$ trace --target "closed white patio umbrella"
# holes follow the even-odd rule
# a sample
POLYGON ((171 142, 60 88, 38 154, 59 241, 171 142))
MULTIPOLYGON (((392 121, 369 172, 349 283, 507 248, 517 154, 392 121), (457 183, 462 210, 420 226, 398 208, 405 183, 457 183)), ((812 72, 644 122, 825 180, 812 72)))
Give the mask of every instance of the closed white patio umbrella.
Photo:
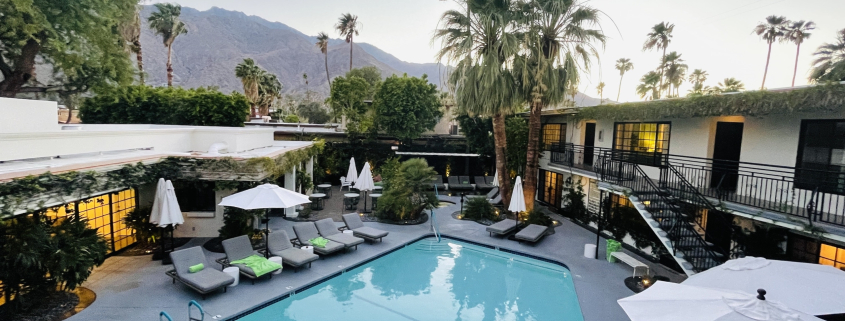
MULTIPOLYGON (((357 190, 364 192, 368 192, 374 190, 374 184, 371 170, 370 169, 370 163, 366 162, 361 172, 354 185, 357 190)), ((367 200, 365 195, 364 199, 365 201, 364 212, 367 212, 367 200)))
POLYGON ((617 301, 632 321, 760 321, 764 320, 773 321, 820 321, 823 320, 813 316, 790 308, 780 302, 769 300, 765 296, 765 291, 760 292, 756 295, 740 292, 692 286, 659 281, 649 288, 638 294, 617 301))
POLYGON ((767 297, 785 304, 794 309, 813 315, 820 315, 845 313, 845 296, 842 291, 845 287, 845 272, 831 266, 815 264, 783 261, 752 257, 746 257, 727 261, 723 264, 692 276, 682 283, 688 285, 751 292, 759 288, 763 288, 771 292, 767 297))
POLYGON ((356 182, 358 175, 355 163, 354 157, 352 158, 351 158, 348 170, 346 177, 346 182, 352 184, 356 182))
MULTIPOLYGON (((149 221, 159 227, 171 227, 171 250, 173 250, 173 232, 172 227, 184 223, 184 219, 171 181, 160 178, 157 184, 153 205, 149 221)), ((165 254, 165 247, 163 241, 161 242, 160 249, 163 264, 170 264, 169 259, 165 254)), ((164 235, 164 230, 162 230, 162 240, 164 235)))
POLYGON ((493 179, 492 186, 497 187, 499 186, 498 177, 498 170, 496 170, 493 179))
POLYGON ((160 178, 157 183, 157 184, 154 196, 154 200, 150 215, 149 222, 153 224, 158 224, 161 216, 162 206, 165 200, 163 199, 165 198, 164 194, 166 191, 166 183, 164 178, 160 178))
POLYGON ((516 213, 516 225, 519 226, 519 213, 525 211, 526 208, 523 189, 521 177, 517 176, 515 184, 512 191, 511 200, 509 205, 508 210, 516 213))

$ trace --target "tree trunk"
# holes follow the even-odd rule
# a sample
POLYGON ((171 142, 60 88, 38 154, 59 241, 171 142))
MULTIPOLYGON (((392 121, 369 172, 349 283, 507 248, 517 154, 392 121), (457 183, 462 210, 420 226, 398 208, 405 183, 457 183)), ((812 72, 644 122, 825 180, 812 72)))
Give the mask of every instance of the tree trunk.
POLYGON ((72 113, 73 109, 69 106, 68 107, 68 115, 67 119, 65 123, 68 124, 70 124, 72 119, 72 113))
POLYGON ((660 81, 658 91, 658 97, 654 97, 653 99, 659 99, 660 97, 660 93, 663 89, 664 68, 663 65, 665 61, 666 49, 666 47, 663 48, 663 53, 661 61, 660 70, 660 81))
POLYGON ((766 80, 767 74, 770 58, 772 43, 770 42, 769 44, 767 56, 766 67, 765 65, 764 75, 761 87, 761 90, 764 90, 765 86, 765 82, 766 80))
POLYGON ((541 126, 541 119, 542 103, 536 102, 531 105, 529 120, 528 145, 527 148, 527 158, 523 182, 524 197, 527 211, 532 211, 534 204, 534 197, 535 197, 538 172, 538 160, 540 152, 539 145, 541 126))
POLYGON ((325 68, 327 77, 327 81, 330 87, 330 92, 331 90, 332 85, 331 82, 329 72, 327 58, 327 51, 324 55, 325 63, 325 68))
POLYGON ((350 72, 352 70, 353 54, 353 40, 351 36, 350 37, 350 55, 349 68, 350 72))
POLYGON ((167 61, 166 65, 167 69, 167 81, 168 87, 172 87, 172 82, 173 76, 172 71, 173 73, 172 62, 172 56, 171 58, 172 52, 172 45, 171 45, 167 47, 168 51, 167 56, 167 61))
POLYGON ((139 76, 140 84, 143 85, 145 84, 145 78, 143 66, 142 49, 140 40, 136 40, 133 45, 137 47, 136 56, 137 64, 139 72, 139 76))
POLYGON ((35 58, 40 50, 40 45, 38 41, 31 39, 21 48, 21 54, 14 64, 15 69, 11 70, 4 62, 0 61, 3 65, 3 72, 4 80, 0 82, 0 97, 5 97, 14 98, 26 82, 34 76, 35 70, 35 58))
POLYGON ((622 82, 624 75, 624 73, 623 72, 620 76, 619 88, 618 89, 617 100, 615 101, 619 102, 619 98, 621 93, 621 88, 622 82))
POLYGON ((495 159, 496 169, 498 173, 499 188, 503 204, 506 209, 509 206, 512 190, 510 178, 508 173, 507 160, 507 148, 505 124, 505 116, 499 114, 493 116, 492 120, 493 128, 495 152, 495 159))
POLYGON ((797 73, 798 60, 800 51, 800 43, 798 43, 797 46, 795 63, 794 68, 794 72, 792 81, 791 86, 794 87, 796 77, 797 73))

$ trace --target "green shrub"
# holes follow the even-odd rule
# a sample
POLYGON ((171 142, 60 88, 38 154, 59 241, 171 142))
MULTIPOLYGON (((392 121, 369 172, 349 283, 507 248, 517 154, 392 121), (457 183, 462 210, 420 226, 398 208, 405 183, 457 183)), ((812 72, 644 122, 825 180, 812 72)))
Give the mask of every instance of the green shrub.
POLYGON ((302 193, 304 193, 308 190, 311 190, 314 186, 313 181, 310 175, 306 171, 297 169, 296 174, 296 180, 295 184, 300 188, 302 193))
POLYGON ((545 226, 550 226, 552 223, 552 219, 543 213, 543 211, 538 208, 536 208, 524 215, 527 215, 526 220, 526 224, 533 224, 545 226))
POLYGON ((574 185, 568 188, 568 193, 564 195, 564 200, 565 204, 562 212, 568 217, 581 223, 586 224, 590 222, 590 216, 583 199, 587 196, 586 195, 580 182, 576 182, 574 185))
POLYGON ((288 123, 299 123, 300 121, 298 116, 294 114, 290 114, 286 116, 285 117, 283 121, 283 122, 288 123))
POLYGON ((250 238, 257 232, 253 227, 256 218, 262 216, 262 210, 248 210, 232 207, 226 207, 224 211, 223 218, 224 225, 218 230, 220 238, 227 239, 243 235, 248 235, 250 238))
POLYGON ((152 244, 156 243, 161 232, 161 229, 154 224, 150 223, 149 219, 151 212, 151 208, 147 207, 136 208, 128 213, 124 218, 124 222, 126 226, 134 230, 134 233, 137 241, 142 244, 152 244))
POLYGON ((142 86, 126 86, 108 90, 100 93, 96 96, 85 100, 79 110, 79 116, 83 123, 94 124, 155 124, 178 125, 216 126, 242 127, 249 114, 250 103, 244 95, 234 92, 228 96, 216 90, 204 88, 189 89, 142 86))
POLYGON ((427 163, 424 159, 419 158, 415 158, 404 161, 386 186, 383 195, 379 200, 379 216, 383 218, 394 220, 412 220, 417 219, 420 213, 427 208, 433 208, 439 203, 433 191, 426 190, 428 185, 436 173, 427 163))
POLYGON ((463 216, 465 219, 478 221, 481 220, 488 220, 492 221, 497 218, 497 214, 495 209, 486 198, 482 197, 472 197, 468 199, 465 205, 463 216))

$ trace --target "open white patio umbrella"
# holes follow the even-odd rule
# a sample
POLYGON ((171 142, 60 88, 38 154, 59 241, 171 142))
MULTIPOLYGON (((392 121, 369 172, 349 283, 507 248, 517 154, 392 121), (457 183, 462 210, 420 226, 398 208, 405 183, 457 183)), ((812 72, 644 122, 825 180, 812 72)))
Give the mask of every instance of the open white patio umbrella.
POLYGON ((518 227, 519 221, 519 213, 525 211, 526 209, 521 177, 517 176, 515 184, 512 191, 511 200, 509 205, 508 210, 516 213, 516 223, 518 227))
MULTIPOLYGON (((222 206, 235 207, 248 210, 278 208, 287 208, 311 202, 308 196, 292 191, 285 189, 273 184, 264 184, 254 188, 224 197, 218 205, 222 206)), ((262 223, 265 223, 266 232, 265 237, 269 234, 269 216, 265 216, 262 223)), ((265 255, 269 257, 269 245, 265 238, 265 247, 266 251, 265 255)))
POLYGON ((348 170, 346 177, 346 182, 352 184, 356 182, 358 175, 355 163, 354 157, 352 158, 351 158, 348 170))
POLYGON ((813 315, 820 315, 845 313, 845 296, 842 292, 845 287, 845 272, 831 266, 815 264, 783 261, 752 257, 747 257, 728 261, 723 264, 692 276, 682 283, 688 285, 751 292, 762 287, 771 293, 767 297, 777 301, 782 302, 792 308, 813 315))
POLYGON ((659 281, 649 288, 638 294, 617 301, 632 321, 755 321, 759 320, 778 321, 819 321, 823 320, 813 316, 790 308, 780 302, 769 300, 765 296, 765 291, 761 292, 756 295, 740 292, 684 285, 659 281))
MULTIPOLYGON (((364 192, 368 192, 374 190, 374 184, 371 169, 370 171, 370 166, 368 162, 366 162, 361 172, 354 185, 357 190, 364 192)), ((365 195, 364 199, 365 201, 364 212, 367 212, 366 208, 367 206, 367 200, 365 195)))

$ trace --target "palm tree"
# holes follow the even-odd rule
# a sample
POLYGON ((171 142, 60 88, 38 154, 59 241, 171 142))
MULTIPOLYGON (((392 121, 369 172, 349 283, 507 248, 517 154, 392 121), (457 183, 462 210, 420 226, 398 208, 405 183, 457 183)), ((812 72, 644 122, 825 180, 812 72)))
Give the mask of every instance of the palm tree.
POLYGON ((732 78, 725 78, 721 83, 720 81, 715 89, 722 93, 738 92, 744 90, 745 88, 743 83, 735 78, 731 77, 732 78))
POLYGON ((630 62, 630 59, 626 58, 621 58, 616 61, 616 65, 615 68, 620 71, 620 82, 618 91, 617 96, 617 101, 618 103, 621 91, 622 80, 626 72, 632 70, 634 67, 632 62, 630 62))
POLYGON ((800 47, 804 40, 810 38, 811 34, 809 31, 814 30, 816 26, 814 22, 801 20, 800 21, 792 22, 787 29, 783 39, 795 43, 797 47, 796 50, 796 57, 794 67, 794 71, 791 85, 793 88, 797 74, 798 59, 800 52, 800 47))
POLYGON ((161 36, 167 49, 167 85, 172 88, 173 71, 172 64, 172 45, 177 36, 187 33, 186 25, 179 18, 181 11, 181 5, 177 4, 163 3, 156 3, 155 6, 159 12, 153 12, 148 19, 151 28, 156 34, 161 36))
POLYGON ((774 42, 779 40, 784 37, 786 28, 789 22, 785 17, 772 15, 767 17, 765 22, 761 22, 754 28, 753 32, 755 33, 768 43, 768 50, 766 64, 761 90, 765 89, 765 83, 769 64, 772 45, 774 42))
POLYGON ((141 29, 140 5, 136 6, 136 7, 132 17, 118 25, 118 30, 126 44, 126 48, 130 53, 134 53, 136 57, 136 60, 139 73, 139 81, 142 86, 145 82, 145 77, 143 68, 142 45, 140 41, 141 29))
POLYGON ((329 40, 329 36, 324 32, 320 32, 317 36, 317 40, 316 45, 320 50, 322 54, 324 54, 325 67, 327 79, 331 91, 331 82, 328 67, 327 59, 327 55, 329 40))
POLYGON ((601 82, 597 85, 596 89, 600 97, 600 103, 598 104, 602 104, 603 102, 603 90, 605 86, 605 82, 601 82))
POLYGON ((257 116, 259 112, 255 109, 259 102, 260 94, 260 84, 265 71, 255 64, 254 60, 250 58, 245 58, 243 62, 237 65, 235 69, 235 73, 236 77, 240 78, 243 85, 245 95, 251 104, 251 112, 252 116, 257 116))
POLYGON ((339 33, 341 37, 345 37, 345 41, 350 44, 350 57, 349 70, 352 70, 353 39, 353 37, 359 35, 359 31, 358 16, 347 13, 341 16, 336 24, 335 28, 339 33))
POLYGON ((274 104, 276 100, 281 98, 281 91, 283 87, 276 75, 267 72, 261 69, 261 76, 259 80, 257 109, 259 115, 269 115, 269 108, 274 104))
MULTIPOLYGON (((657 50, 662 50, 661 62, 665 61, 666 54, 666 50, 673 37, 672 33, 675 25, 667 22, 662 22, 652 27, 651 32, 647 33, 647 38, 643 46, 643 51, 656 49, 657 50)), ((663 81, 664 71, 661 67, 660 72, 660 81, 659 87, 663 89, 663 81)), ((658 91, 658 96, 652 99, 660 99, 658 91)))
POLYGON ((597 43, 603 45, 607 39, 601 28, 600 18, 601 12, 590 6, 585 1, 571 0, 534 0, 523 4, 521 12, 525 18, 520 25, 525 43, 525 54, 516 57, 514 70, 522 86, 523 99, 530 102, 528 144, 524 183, 525 201, 527 210, 532 210, 536 193, 539 169, 541 113, 545 107, 560 104, 566 101, 567 88, 578 86, 580 70, 588 73, 592 56, 598 57, 597 43))
POLYGON ((815 82, 826 81, 845 81, 845 29, 838 31, 836 43, 824 43, 815 51, 814 55, 816 58, 813 62, 813 68, 811 71, 810 80, 815 82))
POLYGON ((684 80, 686 71, 688 67, 681 58, 681 55, 674 51, 665 56, 661 65, 661 70, 665 70, 665 77, 667 80, 667 96, 672 96, 673 88, 676 92, 680 85, 684 80))
POLYGON ((654 71, 650 71, 641 78, 641 83, 636 87, 636 91, 638 95, 646 100, 652 100, 659 96, 660 86, 660 75, 654 71))
POLYGON ((693 84, 693 88, 689 92, 692 94, 703 94, 706 89, 703 84, 707 79, 708 74, 706 71, 699 69, 695 69, 689 76, 688 80, 693 84))

